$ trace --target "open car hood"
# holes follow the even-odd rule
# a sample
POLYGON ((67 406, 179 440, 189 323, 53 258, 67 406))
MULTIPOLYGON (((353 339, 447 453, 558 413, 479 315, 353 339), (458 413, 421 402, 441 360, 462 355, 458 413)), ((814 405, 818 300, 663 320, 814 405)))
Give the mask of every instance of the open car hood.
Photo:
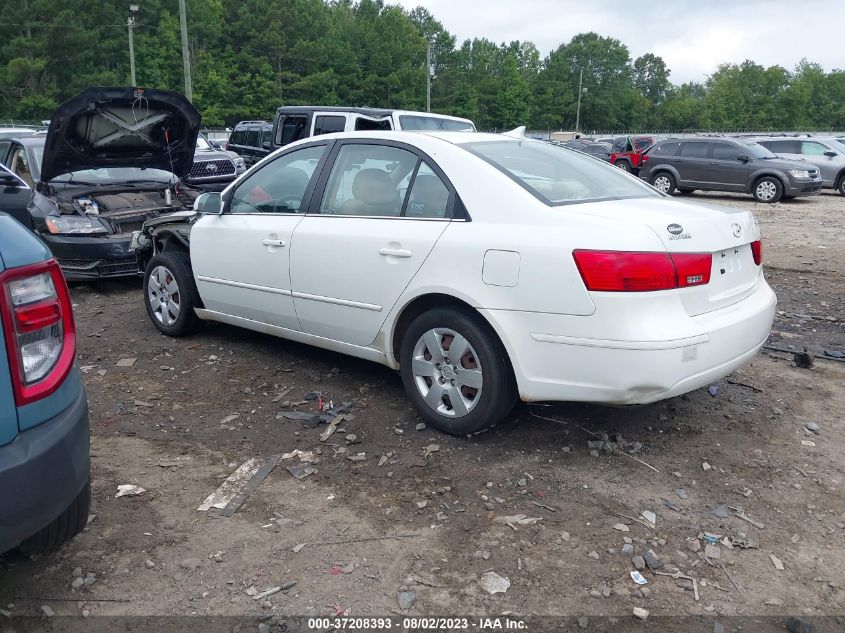
POLYGON ((47 182, 60 175, 81 170, 108 167, 133 167, 162 169, 183 177, 190 172, 200 124, 200 114, 184 96, 176 92, 122 87, 97 88, 91 86, 59 107, 52 117, 47 134, 41 168, 41 181, 47 182))

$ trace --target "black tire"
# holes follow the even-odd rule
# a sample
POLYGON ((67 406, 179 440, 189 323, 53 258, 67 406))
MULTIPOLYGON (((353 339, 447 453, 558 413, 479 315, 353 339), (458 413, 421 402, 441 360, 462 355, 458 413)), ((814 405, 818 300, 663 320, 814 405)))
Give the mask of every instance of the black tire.
POLYGON ((681 195, 688 195, 692 194, 695 190, 694 189, 684 188, 680 188, 679 186, 678 191, 681 195))
POLYGON ((61 515, 46 527, 20 544, 18 549, 25 553, 34 553, 41 552, 59 547, 81 532, 87 523, 90 507, 90 482, 86 482, 81 492, 61 515))
POLYGON ((632 172, 632 166, 628 161, 624 159, 620 159, 613 163, 615 167, 627 172, 632 172))
MULTIPOLYGON (((198 328, 199 320, 194 310, 200 305, 199 296, 190 266, 189 254, 179 250, 163 252, 152 257, 145 268, 143 284, 143 297, 148 316, 157 329, 168 336, 179 337, 193 333, 198 328), (178 315, 170 322, 174 315, 169 311, 165 314, 164 308, 153 310, 150 284, 152 275, 158 267, 168 273, 163 280, 170 279, 175 282, 178 293, 178 315)), ((160 296, 157 289, 153 287, 153 295, 160 296)))
POLYGON ((652 174, 649 179, 649 183, 659 191, 671 195, 676 191, 676 182, 674 177, 669 171, 659 171, 659 172, 652 174))
MULTIPOLYGON (((517 400, 517 392, 509 359, 505 350, 495 333, 481 318, 461 309, 447 307, 433 309, 417 317, 410 325, 404 334, 400 348, 401 376, 407 395, 422 417, 435 428, 453 435, 466 435, 490 428, 504 419, 512 410, 517 400), (451 375, 458 379, 460 371, 480 367, 481 371, 481 388, 472 396, 473 388, 457 384, 457 388, 471 402, 468 413, 460 416, 438 411, 426 402, 413 371, 415 348, 422 343, 424 334, 441 329, 448 330, 465 338, 469 346, 460 360, 450 365, 450 371, 458 366, 458 371, 451 374, 445 368, 453 359, 444 358, 444 373, 437 372, 441 377, 451 375)), ((455 386, 449 387, 447 379, 444 394, 438 404, 446 409, 454 411, 449 394, 450 389, 454 398, 455 386)), ((436 335, 443 355, 447 354, 455 339, 448 340, 450 335, 436 335)), ((431 378, 419 378, 430 388, 435 379, 433 373, 431 378)), ((424 356, 430 352, 427 347, 419 360, 429 361, 424 356)))
POLYGON ((757 202, 773 204, 779 201, 783 195, 783 185, 777 177, 771 176, 763 176, 754 183, 751 191, 752 195, 757 202))
POLYGON ((840 176, 836 186, 836 189, 840 195, 845 196, 845 174, 840 175, 840 176))

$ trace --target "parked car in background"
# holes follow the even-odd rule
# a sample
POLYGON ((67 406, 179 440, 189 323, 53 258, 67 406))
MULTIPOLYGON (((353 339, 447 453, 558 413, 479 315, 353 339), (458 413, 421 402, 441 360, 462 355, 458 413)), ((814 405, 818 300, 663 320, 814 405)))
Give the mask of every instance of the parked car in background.
POLYGON ((835 139, 814 137, 786 138, 760 137, 754 140, 780 157, 790 160, 803 160, 819 169, 824 187, 836 189, 841 195, 845 196, 845 146, 835 139))
POLYGON ((36 130, 29 128, 0 128, 0 140, 19 137, 25 137, 30 136, 36 133, 36 130))
POLYGON ((137 274, 134 255, 129 251, 130 236, 146 219, 190 207, 195 196, 180 185, 179 176, 186 176, 192 168, 200 115, 183 96, 174 92, 123 88, 89 88, 59 107, 46 134, 0 141, 0 161, 22 180, 31 191, 28 213, 31 227, 49 247, 70 281, 137 274), (139 94, 143 109, 138 110, 139 94))
POLYGON ((271 151, 272 125, 265 121, 240 121, 234 128, 225 146, 227 150, 235 152, 245 161, 246 167, 250 167, 268 155, 271 151))
POLYGON ((667 137, 648 135, 627 135, 614 138, 612 150, 609 162, 615 166, 631 173, 638 174, 641 166, 641 162, 642 153, 658 141, 667 137))
POLYGON ((568 400, 627 404, 653 402, 708 385, 748 361, 768 337, 776 298, 762 276, 760 230, 749 211, 683 204, 664 195, 631 176, 580 153, 545 142, 507 135, 452 133, 421 134, 375 131, 327 135, 296 142, 262 162, 221 194, 205 193, 196 200, 196 213, 154 219, 132 238, 144 275, 143 301, 152 324, 167 336, 188 335, 201 319, 228 323, 375 361, 400 370, 408 397, 428 422, 445 432, 463 435, 494 425, 507 415, 519 397, 526 402, 568 400))
POLYGON ((415 131, 451 131, 476 132, 475 123, 468 119, 432 113, 397 110, 365 108, 307 106, 283 106, 278 109, 274 120, 271 144, 271 149, 277 149, 297 140, 309 137, 344 131, 398 130, 415 131))
POLYGON ((696 189, 750 193, 758 202, 775 203, 781 199, 820 194, 822 180, 818 169, 805 162, 780 159, 765 147, 749 140, 720 137, 715 138, 671 139, 659 142, 644 154, 639 176, 660 191, 669 194, 677 190, 683 193, 689 193, 696 189))
MULTIPOLYGON (((89 422, 86 396, 79 371, 74 366, 76 344, 74 323, 70 298, 60 269, 42 242, 10 216, 0 211, 0 553, 19 546, 29 552, 53 548, 72 538, 86 526, 89 515, 90 493, 89 422)), ((6 198, 0 194, 0 203, 6 204, 6 198)), ((3 169, 0 178, 9 178, 3 169)))
POLYGON ((607 162, 610 162, 612 153, 611 145, 604 143, 590 143, 588 144, 576 149, 581 152, 595 157, 607 162))
POLYGON ((192 167, 187 175, 181 180, 191 186, 204 191, 221 191, 239 175, 246 170, 244 159, 232 152, 215 147, 199 134, 197 138, 192 167))
POLYGON ((32 224, 28 209, 32 193, 31 188, 19 177, 13 173, 4 165, 0 164, 0 212, 6 213, 26 227, 31 228, 32 224))

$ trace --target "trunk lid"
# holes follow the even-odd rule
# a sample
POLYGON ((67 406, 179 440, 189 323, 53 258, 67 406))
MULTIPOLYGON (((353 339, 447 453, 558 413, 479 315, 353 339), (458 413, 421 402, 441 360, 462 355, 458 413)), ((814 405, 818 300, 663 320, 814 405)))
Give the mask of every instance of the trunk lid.
POLYGON ((684 203, 667 198, 657 199, 650 198, 619 201, 611 201, 578 206, 577 212, 599 217, 646 225, 656 234, 669 253, 708 253, 712 255, 710 283, 677 290, 687 313, 692 316, 723 308, 740 301, 750 295, 758 284, 762 269, 754 261, 750 243, 760 239, 760 231, 753 214, 744 210, 725 207, 684 203))
POLYGON ((82 170, 109 167, 155 168, 168 171, 182 177, 191 170, 201 116, 185 97, 176 92, 122 87, 108 88, 88 88, 59 107, 52 117, 46 137, 41 169, 41 180, 45 183, 60 175, 82 170))

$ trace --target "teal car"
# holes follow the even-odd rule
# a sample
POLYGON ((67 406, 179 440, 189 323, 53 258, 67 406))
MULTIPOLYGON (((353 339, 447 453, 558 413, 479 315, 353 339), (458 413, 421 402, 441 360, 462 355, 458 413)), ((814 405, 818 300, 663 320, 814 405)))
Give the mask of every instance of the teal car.
MULTIPOLYGON (((0 211, 0 553, 19 546, 26 551, 40 551, 59 546, 80 532, 87 524, 90 502, 89 424, 87 400, 80 374, 74 363, 76 347, 75 327, 68 289, 58 264, 44 244, 12 216, 0 211)), ((0 194, 0 210, 4 198, 0 194)))

